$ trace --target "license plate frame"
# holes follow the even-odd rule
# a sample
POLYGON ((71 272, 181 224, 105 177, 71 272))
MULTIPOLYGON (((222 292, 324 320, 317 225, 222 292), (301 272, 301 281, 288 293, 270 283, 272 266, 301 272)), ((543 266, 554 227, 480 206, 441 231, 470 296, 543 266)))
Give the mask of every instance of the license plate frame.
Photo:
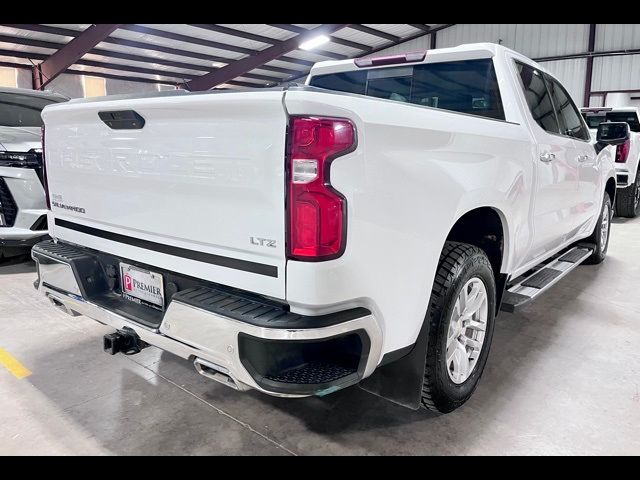
POLYGON ((149 307, 160 311, 164 311, 165 305, 164 279, 162 274, 134 265, 123 262, 120 262, 120 283, 123 298, 129 301, 149 307))

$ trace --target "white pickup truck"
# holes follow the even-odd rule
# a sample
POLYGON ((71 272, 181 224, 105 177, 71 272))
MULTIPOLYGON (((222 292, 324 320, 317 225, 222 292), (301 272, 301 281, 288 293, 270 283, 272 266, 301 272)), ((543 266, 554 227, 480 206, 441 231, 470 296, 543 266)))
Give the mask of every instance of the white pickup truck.
POLYGON ((58 307, 71 315, 84 314, 115 329, 103 339, 106 352, 134 354, 149 343, 193 362, 200 373, 237 390, 256 389, 269 394, 288 397, 323 395, 354 384, 405 406, 448 412, 462 405, 473 393, 487 360, 497 311, 512 310, 532 299, 584 261, 600 263, 607 252, 610 213, 616 187, 611 145, 627 139, 612 123, 600 132, 600 142, 593 146, 581 114, 557 80, 525 56, 495 44, 474 44, 394 57, 322 63, 312 69, 307 85, 273 89, 198 93, 174 92, 145 96, 74 101, 45 108, 45 162, 51 208, 49 220, 53 240, 37 244, 31 252, 39 267, 36 287, 58 307))
POLYGON ((617 191, 615 209, 615 215, 633 218, 639 214, 640 200, 640 175, 638 175, 638 169, 640 162, 640 129, 639 112, 637 107, 592 107, 580 109, 588 125, 594 139, 599 124, 603 122, 624 122, 628 124, 630 129, 630 137, 626 142, 617 146, 615 156, 615 166, 617 177, 617 191))

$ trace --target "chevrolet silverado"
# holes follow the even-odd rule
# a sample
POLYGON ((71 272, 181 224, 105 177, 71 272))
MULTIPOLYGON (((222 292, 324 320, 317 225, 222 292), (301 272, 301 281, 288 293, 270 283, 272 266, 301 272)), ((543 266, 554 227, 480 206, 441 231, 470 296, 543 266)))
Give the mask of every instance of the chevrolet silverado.
POLYGON ((627 140, 620 123, 603 124, 594 145, 580 112, 557 79, 527 57, 495 44, 472 44, 406 55, 319 63, 312 70, 305 84, 260 90, 185 92, 79 100, 44 108, 44 144, 50 232, 53 239, 36 245, 31 252, 39 267, 35 286, 56 306, 71 315, 85 315, 113 328, 102 345, 108 353, 134 354, 150 344, 192 361, 200 374, 240 391, 252 389, 283 397, 322 396, 354 384, 406 407, 450 413, 473 394, 486 364, 498 310, 512 311, 534 299, 582 263, 601 263, 606 256, 616 184, 612 147, 627 140))

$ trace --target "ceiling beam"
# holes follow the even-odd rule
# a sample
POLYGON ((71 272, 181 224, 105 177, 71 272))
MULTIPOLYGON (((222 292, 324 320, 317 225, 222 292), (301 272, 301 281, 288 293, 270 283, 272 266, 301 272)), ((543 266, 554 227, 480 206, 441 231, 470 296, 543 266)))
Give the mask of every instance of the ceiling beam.
POLYGON ((33 89, 40 90, 77 61, 90 50, 121 26, 119 24, 93 24, 57 51, 51 55, 38 65, 33 67, 33 89))
POLYGON ((425 32, 429 32, 431 31, 431 27, 429 25, 423 24, 407 24, 410 26, 423 31, 425 32))
POLYGON ((381 38, 394 42, 397 42, 401 40, 401 37, 379 30, 360 24, 352 24, 349 28, 381 38))
POLYGON ((215 32, 233 36, 245 39, 273 45, 283 42, 281 40, 240 30, 213 24, 187 24, 187 25, 215 32))
MULTIPOLYGON (((109 37, 102 42, 152 51, 156 51, 175 55, 227 64, 235 61, 229 58, 187 50, 155 44, 114 37, 109 37)), ((0 24, 0 25, 23 30, 52 34, 62 36, 75 37, 83 32, 74 30, 37 24, 0 24)), ((312 66, 315 62, 307 60, 284 56, 278 59, 285 62, 308 67, 312 66)), ((281 67, 263 65, 262 69, 269 70, 275 72, 289 74, 300 74, 301 72, 281 67)))
MULTIPOLYGON (((139 62, 150 63, 191 70, 208 72, 213 70, 213 68, 196 64, 192 64, 164 59, 131 54, 115 51, 94 48, 87 53, 92 54, 121 59, 139 62)), ((19 45, 31 46, 56 50, 61 48, 66 44, 39 40, 28 37, 18 37, 0 34, 0 42, 11 43, 19 45)))
MULTIPOLYGON (((374 48, 370 46, 332 36, 329 36, 331 42, 337 44, 350 47, 361 51, 368 52, 374 48)), ((266 24, 273 27, 300 34, 301 34, 310 30, 291 24, 266 24)), ((339 60, 349 58, 348 56, 336 54, 334 53, 321 50, 313 50, 317 53, 327 57, 334 58, 339 60)))
MULTIPOLYGON (((121 27, 122 29, 159 37, 189 43, 205 46, 222 50, 231 51, 248 55, 252 55, 258 51, 255 50, 228 44, 175 33, 139 25, 130 24, 121 27)), ((292 63, 307 64, 290 57, 283 57, 280 59, 292 63)), ((236 59, 226 59, 233 62, 236 59)), ((310 62, 311 66, 315 62, 310 62)))
MULTIPOLYGON (((68 69, 62 72, 66 74, 96 76, 97 77, 144 83, 151 83, 156 84, 160 83, 173 85, 175 82, 166 81, 164 82, 142 77, 121 76, 100 72, 95 72, 82 70, 68 69)), ((0 61, 0 66, 10 67, 13 68, 30 70, 33 69, 31 65, 0 61)))
POLYGON ((422 31, 410 36, 401 39, 400 41, 388 44, 383 45, 372 50, 369 54, 378 52, 394 46, 400 45, 407 42, 424 36, 431 33, 435 33, 455 25, 456 24, 434 24, 429 30, 428 32, 422 31))
POLYGON ((244 74, 270 61, 277 59, 288 52, 298 49, 301 43, 322 34, 329 34, 348 26, 348 24, 327 24, 301 34, 268 48, 248 57, 236 61, 231 64, 216 71, 197 78, 185 84, 185 88, 194 91, 207 90, 244 74))
MULTIPOLYGON (((183 63, 159 58, 147 57, 100 49, 93 49, 88 53, 138 62, 149 63, 190 70, 209 72, 215 71, 218 68, 183 63)), ((58 49, 64 46, 64 44, 50 42, 24 37, 17 37, 0 34, 0 42, 11 43, 22 45, 33 46, 41 48, 58 49)), ((85 59, 81 59, 75 63, 80 64, 125 71, 131 71, 139 73, 144 73, 141 68, 134 65, 112 63, 85 59)), ((244 77, 271 82, 280 82, 283 78, 253 73, 248 73, 244 77)), ((194 78, 198 76, 191 73, 181 72, 173 72, 161 70, 151 72, 154 74, 165 71, 166 75, 179 78, 183 80, 194 78)), ((295 70, 295 74, 300 74, 301 72, 295 70)))
MULTIPOLYGON (((120 29, 156 36, 163 38, 215 48, 249 55, 254 54, 260 50, 256 50, 229 44, 191 36, 184 35, 135 24, 123 25, 120 29)), ((327 57, 339 60, 347 58, 346 56, 331 52, 322 50, 315 50, 315 52, 327 57)))
MULTIPOLYGON (((189 75, 180 73, 134 67, 124 66, 126 68, 119 68, 121 65, 107 63, 81 59, 73 65, 82 65, 94 67, 139 73, 162 76, 176 79, 169 83, 178 83, 182 81, 186 78, 197 78, 197 75, 189 75)), ((49 56, 45 54, 0 49, 0 56, 6 56, 29 59, 44 60, 49 56)), ((87 75, 95 75, 92 73, 86 72, 87 75)), ((156 82, 163 82, 159 80, 153 80, 156 82)), ((80 72, 85 70, 76 70, 80 72)))
POLYGON ((249 55, 255 53, 255 50, 206 39, 180 34, 158 29, 135 24, 130 24, 120 27, 124 30, 126 30, 167 39, 209 47, 249 55))

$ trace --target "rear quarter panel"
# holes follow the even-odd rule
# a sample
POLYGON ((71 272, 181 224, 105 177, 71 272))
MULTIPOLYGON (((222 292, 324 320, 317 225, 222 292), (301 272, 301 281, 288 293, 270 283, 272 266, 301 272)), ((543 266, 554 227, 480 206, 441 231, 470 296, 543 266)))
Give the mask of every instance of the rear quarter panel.
POLYGON ((528 219, 533 171, 533 148, 527 129, 517 124, 365 97, 314 92, 288 91, 284 100, 289 115, 311 114, 352 119, 357 129, 358 147, 353 153, 334 160, 331 169, 331 183, 348 199, 348 227, 346 251, 341 258, 329 262, 313 263, 289 261, 287 265, 287 299, 295 311, 335 310, 348 305, 368 305, 379 319, 384 333, 384 352, 394 351, 414 342, 424 318, 441 251, 452 226, 463 214, 480 206, 492 206, 502 216, 506 239, 503 271, 509 271, 511 259, 524 257, 531 235, 528 219))

